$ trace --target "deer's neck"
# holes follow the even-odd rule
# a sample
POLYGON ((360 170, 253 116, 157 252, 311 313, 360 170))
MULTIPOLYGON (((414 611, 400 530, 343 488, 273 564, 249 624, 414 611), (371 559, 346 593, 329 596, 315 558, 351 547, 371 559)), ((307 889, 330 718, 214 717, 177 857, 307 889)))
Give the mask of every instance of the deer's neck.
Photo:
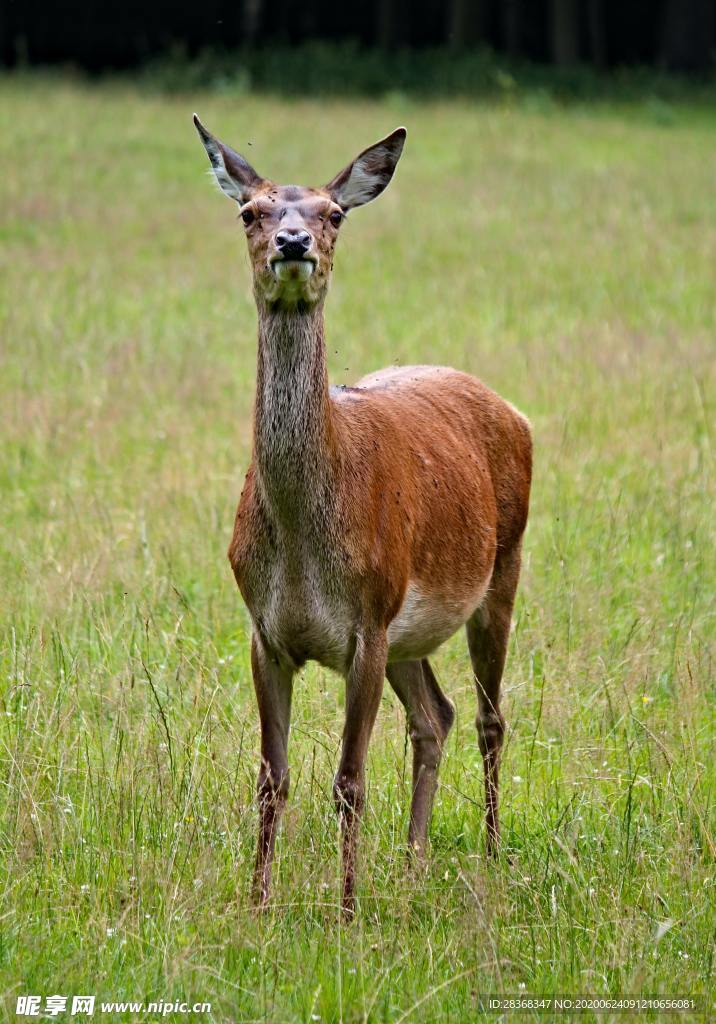
POLYGON ((262 491, 275 513, 290 524, 301 521, 302 515, 318 511, 332 490, 333 460, 333 434, 327 372, 322 307, 300 312, 296 309, 276 311, 260 308, 257 383, 254 423, 254 456, 262 491))

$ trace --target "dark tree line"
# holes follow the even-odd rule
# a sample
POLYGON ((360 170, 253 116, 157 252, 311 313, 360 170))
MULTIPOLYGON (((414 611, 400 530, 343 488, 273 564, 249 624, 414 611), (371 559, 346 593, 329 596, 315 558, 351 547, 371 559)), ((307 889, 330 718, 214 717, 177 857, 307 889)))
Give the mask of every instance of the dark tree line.
POLYGON ((131 67, 179 45, 190 57, 209 47, 228 49, 299 44, 308 41, 353 41, 360 46, 387 50, 441 46, 458 50, 486 46, 513 57, 565 66, 583 62, 600 68, 641 64, 688 72, 712 69, 716 44, 716 0, 366 0, 362 3, 343 3, 335 0, 175 0, 0 0, 0 60, 6 65, 70 62, 92 71, 131 67))

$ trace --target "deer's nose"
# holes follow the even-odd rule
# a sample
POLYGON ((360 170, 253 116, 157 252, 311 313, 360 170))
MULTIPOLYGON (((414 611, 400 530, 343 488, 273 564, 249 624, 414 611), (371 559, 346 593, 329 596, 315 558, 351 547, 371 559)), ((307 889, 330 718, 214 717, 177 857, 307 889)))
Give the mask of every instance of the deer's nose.
POLYGON ((283 257, 288 260, 295 260, 302 259, 310 248, 312 239, 310 233, 301 229, 283 229, 278 231, 275 237, 275 243, 277 248, 283 257))

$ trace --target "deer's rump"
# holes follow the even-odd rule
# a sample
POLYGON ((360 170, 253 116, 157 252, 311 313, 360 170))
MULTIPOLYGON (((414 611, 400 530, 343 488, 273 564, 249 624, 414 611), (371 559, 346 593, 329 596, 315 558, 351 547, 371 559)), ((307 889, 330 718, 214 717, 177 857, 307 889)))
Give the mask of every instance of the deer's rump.
POLYGON ((382 579, 391 661, 424 657, 455 632, 481 604, 489 585, 496 559, 519 543, 527 518, 531 470, 531 437, 528 423, 520 413, 474 377, 448 368, 419 366, 384 370, 366 377, 334 398, 337 426, 350 441, 347 448, 354 487, 348 497, 356 525, 355 536, 364 549, 353 551, 370 575, 375 571, 382 579))

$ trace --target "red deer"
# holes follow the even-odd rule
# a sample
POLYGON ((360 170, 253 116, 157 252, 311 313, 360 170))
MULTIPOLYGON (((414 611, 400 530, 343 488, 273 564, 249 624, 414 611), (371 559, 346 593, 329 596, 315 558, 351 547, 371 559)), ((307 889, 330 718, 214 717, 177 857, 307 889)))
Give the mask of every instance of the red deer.
POLYGON ((476 378, 448 367, 422 366, 383 369, 346 388, 328 387, 323 311, 338 233, 349 211, 376 198, 390 183, 407 134, 402 127, 362 152, 323 188, 280 186, 258 174, 244 158, 210 134, 195 115, 194 121, 221 189, 239 204, 250 256, 258 318, 258 356, 252 458, 237 511, 228 557, 252 621, 251 664, 261 726, 261 761, 258 782, 260 820, 253 892, 258 905, 267 903, 277 826, 289 791, 287 748, 294 673, 310 658, 342 675, 346 682, 346 711, 341 754, 333 791, 341 826, 343 867, 342 906, 346 915, 354 914, 357 830, 364 804, 366 756, 386 677, 405 708, 414 755, 408 846, 420 859, 424 854, 441 753, 454 718, 454 707, 440 688, 427 657, 464 624, 477 692, 477 731, 484 764, 488 853, 498 850, 498 764, 505 726, 499 703, 531 483, 531 433, 527 419, 476 378))

